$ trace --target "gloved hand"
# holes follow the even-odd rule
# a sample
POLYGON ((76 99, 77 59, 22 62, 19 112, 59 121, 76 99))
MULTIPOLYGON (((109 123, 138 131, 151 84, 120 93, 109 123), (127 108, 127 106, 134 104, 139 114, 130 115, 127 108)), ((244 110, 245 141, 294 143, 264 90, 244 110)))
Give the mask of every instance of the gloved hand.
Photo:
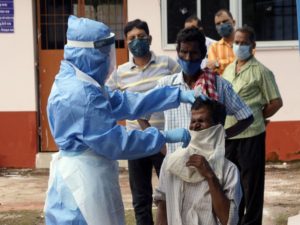
POLYGON ((180 94, 180 102, 193 104, 195 100, 195 95, 194 90, 191 90, 183 91, 181 89, 180 94))
POLYGON ((183 147, 187 147, 191 139, 191 138, 190 134, 188 130, 183 128, 176 128, 171 130, 165 131, 163 133, 165 137, 166 142, 168 143, 172 143, 183 142, 182 148, 183 147))
POLYGON ((203 93, 197 90, 197 92, 193 90, 182 91, 181 89, 180 94, 180 101, 184 103, 188 103, 193 104, 195 100, 196 97, 201 97, 202 100, 208 99, 207 98, 206 96, 202 94, 203 93))
POLYGON ((202 90, 200 86, 198 86, 194 88, 194 94, 195 98, 196 98, 200 97, 203 101, 204 100, 208 99, 208 96, 204 95, 202 92, 202 90))

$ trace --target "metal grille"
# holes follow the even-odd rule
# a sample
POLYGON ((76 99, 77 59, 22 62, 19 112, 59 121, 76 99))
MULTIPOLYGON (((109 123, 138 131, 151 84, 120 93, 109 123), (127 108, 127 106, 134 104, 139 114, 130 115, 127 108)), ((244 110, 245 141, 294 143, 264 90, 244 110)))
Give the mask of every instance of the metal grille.
POLYGON ((99 21, 103 22, 104 23, 110 27, 112 31, 116 34, 116 47, 119 48, 124 48, 124 34, 123 36, 124 20, 125 22, 124 15, 123 0, 86 0, 85 3, 85 17, 99 21))
POLYGON ((124 38, 123 31, 124 23, 123 0, 93 0, 86 0, 84 5, 80 5, 78 0, 40 0, 40 13, 41 35, 41 48, 45 50, 50 49, 63 49, 66 42, 66 37, 67 23, 69 15, 74 15, 78 16, 80 6, 84 10, 85 17, 99 21, 103 22, 110 27, 112 31, 116 34, 116 48, 124 48, 124 38))
POLYGON ((66 38, 67 22, 69 14, 77 15, 77 11, 78 1, 76 0, 40 0, 40 12, 41 34, 41 45, 42 49, 63 49, 66 38))

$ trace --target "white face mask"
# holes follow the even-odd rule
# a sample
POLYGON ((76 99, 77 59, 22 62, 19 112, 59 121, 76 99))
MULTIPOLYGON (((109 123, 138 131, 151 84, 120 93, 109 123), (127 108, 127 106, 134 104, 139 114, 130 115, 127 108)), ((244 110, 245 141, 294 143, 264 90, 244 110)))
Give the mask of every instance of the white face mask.
POLYGON ((237 58, 237 59, 241 60, 245 60, 249 58, 252 55, 251 50, 251 45, 241 45, 233 44, 233 49, 234 53, 237 58))

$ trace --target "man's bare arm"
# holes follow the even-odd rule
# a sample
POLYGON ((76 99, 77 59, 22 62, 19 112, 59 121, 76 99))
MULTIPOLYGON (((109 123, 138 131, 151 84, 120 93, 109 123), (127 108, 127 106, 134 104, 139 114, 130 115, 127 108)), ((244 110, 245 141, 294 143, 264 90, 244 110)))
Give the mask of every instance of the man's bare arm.
POLYGON ((226 138, 230 138, 239 134, 249 127, 253 122, 254 120, 254 118, 251 114, 251 116, 243 120, 238 120, 237 123, 230 127, 226 129, 226 138))
POLYGON ((222 225, 226 225, 229 219, 230 201, 226 196, 223 191, 218 179, 205 158, 201 155, 199 155, 195 154, 191 156, 186 164, 188 166, 192 166, 196 167, 201 175, 206 178, 206 179, 208 183, 211 196, 212 200, 213 210, 217 217, 220 221, 222 225))
POLYGON ((160 200, 158 201, 157 202, 157 207, 156 222, 155 224, 158 225, 168 225, 167 220, 166 202, 167 201, 160 200))
POLYGON ((274 115, 283 105, 282 99, 280 98, 275 99, 271 100, 268 104, 265 105, 263 111, 263 115, 265 119, 274 115))
MULTIPOLYGON (((139 119, 137 120, 142 130, 144 130, 149 127, 151 127, 151 125, 148 120, 143 119, 139 119)), ((166 155, 167 152, 166 145, 164 145, 161 150, 161 153, 164 155, 166 155)))

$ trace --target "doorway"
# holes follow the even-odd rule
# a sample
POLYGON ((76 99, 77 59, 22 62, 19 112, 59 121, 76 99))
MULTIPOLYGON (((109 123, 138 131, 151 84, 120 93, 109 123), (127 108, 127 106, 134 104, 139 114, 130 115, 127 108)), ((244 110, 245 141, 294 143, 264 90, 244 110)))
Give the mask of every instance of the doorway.
POLYGON ((37 0, 37 20, 38 54, 39 70, 38 74, 39 84, 39 118, 40 148, 42 152, 57 151, 57 147, 52 137, 47 119, 46 109, 47 101, 55 76, 59 70, 60 62, 63 58, 63 49, 66 42, 66 37, 67 23, 69 15, 74 15, 80 17, 84 17, 103 22, 104 23, 109 26, 116 36, 116 49, 117 65, 122 64, 128 61, 128 52, 124 42, 123 28, 127 21, 127 0, 37 0))

